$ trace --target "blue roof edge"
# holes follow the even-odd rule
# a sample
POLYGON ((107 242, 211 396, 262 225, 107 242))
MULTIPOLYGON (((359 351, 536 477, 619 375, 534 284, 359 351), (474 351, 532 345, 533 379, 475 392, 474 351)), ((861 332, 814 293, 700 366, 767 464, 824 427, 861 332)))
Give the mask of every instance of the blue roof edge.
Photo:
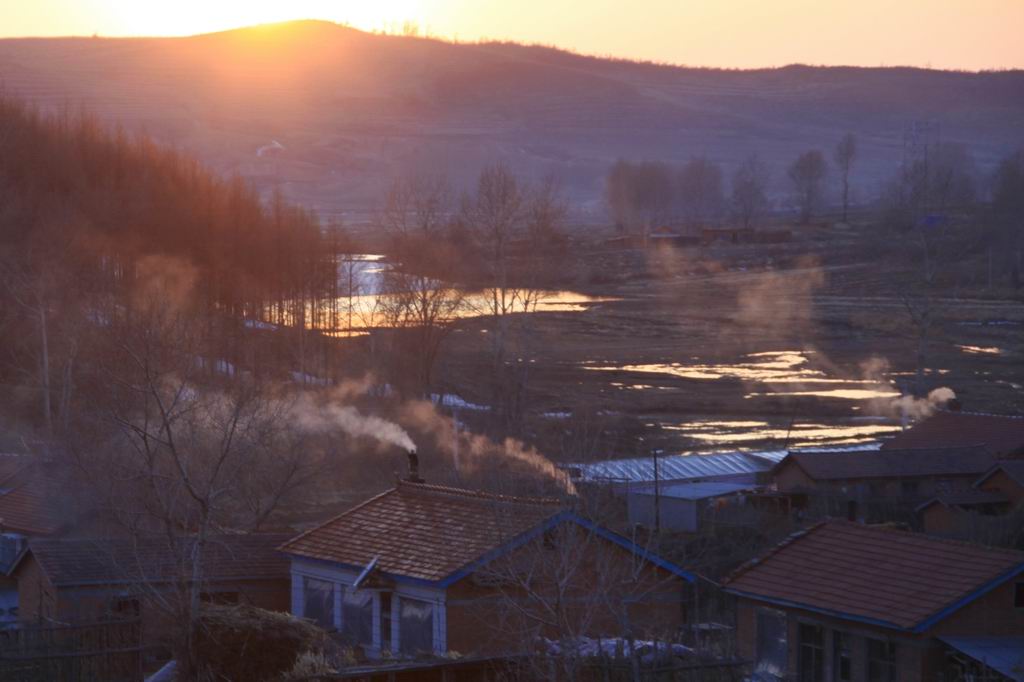
POLYGON ((696 575, 652 553, 648 552, 631 541, 588 520, 571 511, 562 511, 491 551, 435 583, 439 587, 447 587, 467 576, 488 563, 520 547, 558 525, 567 521, 572 522, 615 544, 628 550, 647 561, 692 583, 698 579, 696 575))
POLYGON ((1016 577, 1024 573, 1024 561, 1013 568, 979 587, 953 603, 928 617, 913 628, 913 632, 918 633, 924 632, 940 621, 967 605, 1016 577))
POLYGON ((760 601, 814 612, 839 618, 917 634, 923 633, 958 610, 1019 575, 1024 574, 1024 562, 964 596, 960 599, 930 616, 912 627, 902 627, 888 621, 817 607, 799 602, 766 596, 726 587, 722 591, 738 596, 760 601))

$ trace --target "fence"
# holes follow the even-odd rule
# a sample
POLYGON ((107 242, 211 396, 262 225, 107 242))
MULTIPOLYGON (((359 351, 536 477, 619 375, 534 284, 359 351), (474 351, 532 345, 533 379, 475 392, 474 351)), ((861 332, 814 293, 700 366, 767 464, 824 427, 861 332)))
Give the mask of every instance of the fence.
POLYGON ((0 679, 21 682, 53 681, 68 682, 103 680, 113 682, 142 680, 142 666, 141 623, 139 619, 117 621, 105 621, 68 625, 30 625, 0 631, 0 679))

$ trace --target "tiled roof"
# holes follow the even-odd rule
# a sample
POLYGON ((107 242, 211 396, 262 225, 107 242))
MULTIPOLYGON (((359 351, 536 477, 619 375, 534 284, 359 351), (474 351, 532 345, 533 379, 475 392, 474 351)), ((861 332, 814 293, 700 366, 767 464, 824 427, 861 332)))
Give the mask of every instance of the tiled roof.
POLYGON ((844 521, 827 521, 795 535, 763 556, 741 567, 725 581, 726 591, 778 604, 821 612, 843 618, 901 629, 923 631, 949 613, 976 597, 978 591, 1024 571, 1024 552, 989 548, 876 526, 870 526, 844 521))
POLYGON ((508 497, 425 484, 416 484, 402 481, 393 489, 379 495, 283 545, 282 551, 292 555, 363 568, 377 557, 377 569, 386 574, 430 581, 441 580, 561 512, 561 503, 556 500, 508 497))
POLYGON ((793 451, 778 465, 777 470, 791 462, 797 464, 808 476, 817 481, 874 478, 895 478, 929 476, 967 476, 980 474, 990 468, 994 460, 993 454, 981 447, 967 448, 941 448, 896 450, 815 452, 793 451))
POLYGON ((0 456, 0 475, 7 474, 0 481, 0 529, 30 535, 49 535, 58 531, 63 524, 62 504, 66 504, 70 498, 66 491, 62 492, 63 476, 52 466, 24 456, 18 464, 6 458, 10 456, 0 456))
POLYGON ((994 455, 1004 456, 1024 453, 1024 417, 949 411, 940 411, 909 429, 897 435, 883 444, 883 449, 928 448, 958 447, 982 445, 994 455))
MULTIPOLYGON (((31 539, 27 552, 11 569, 12 574, 29 554, 34 557, 52 584, 60 586, 98 584, 129 584, 141 582, 161 582, 185 578, 190 575, 194 537, 169 539, 163 536, 147 536, 138 538, 31 539)), ((205 548, 203 573, 206 580, 254 579, 288 578, 289 562, 276 548, 290 536, 286 534, 248 534, 244 535, 217 535, 210 538, 205 548)))

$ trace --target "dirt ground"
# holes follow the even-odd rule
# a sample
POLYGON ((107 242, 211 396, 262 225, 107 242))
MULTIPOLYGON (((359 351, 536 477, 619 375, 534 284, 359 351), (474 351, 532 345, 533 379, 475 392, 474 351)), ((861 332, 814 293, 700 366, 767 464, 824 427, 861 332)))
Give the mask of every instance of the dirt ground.
MULTIPOLYGON (((580 312, 540 312, 522 319, 517 350, 521 363, 528 363, 525 437, 553 459, 562 461, 647 454, 652 447, 664 448, 666 453, 860 442, 886 435, 928 409, 926 402, 896 401, 915 390, 919 335, 908 311, 923 301, 901 291, 898 283, 914 272, 892 272, 868 251, 843 248, 847 235, 814 233, 780 245, 727 245, 656 250, 591 249, 573 255, 575 291, 615 299, 590 305, 580 312)), ((937 295, 931 305, 933 321, 925 345, 925 392, 948 386, 967 410, 1014 414, 1024 412, 1024 303, 1005 294, 963 295, 937 295)), ((441 365, 448 390, 473 403, 487 404, 487 319, 461 321, 441 365)), ((458 417, 472 423, 476 415, 468 408, 458 417)))

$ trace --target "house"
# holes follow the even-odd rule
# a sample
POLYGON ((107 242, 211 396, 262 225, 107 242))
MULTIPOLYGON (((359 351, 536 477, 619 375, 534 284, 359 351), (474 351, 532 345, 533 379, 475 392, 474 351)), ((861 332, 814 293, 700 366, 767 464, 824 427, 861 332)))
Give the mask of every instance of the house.
POLYGON ((1024 460, 1005 460, 996 463, 977 480, 974 485, 980 490, 1001 494, 1007 498, 1011 507, 1018 508, 1024 503, 1024 460))
POLYGON ((953 411, 940 411, 883 443, 882 450, 964 447, 980 446, 996 458, 1005 459, 1024 457, 1024 417, 953 411))
MULTIPOLYGON (((194 536, 171 539, 161 536, 109 538, 32 538, 7 574, 17 581, 21 622, 91 622, 111 617, 141 617, 145 642, 154 644, 169 625, 166 605, 185 598, 190 582, 195 541, 194 536)), ((203 600, 231 603, 242 602, 273 610, 286 611, 289 604, 288 560, 275 550, 290 535, 284 534, 249 534, 245 535, 217 535, 209 538, 204 549, 202 595, 203 600)))
POLYGON ((0 457, 0 627, 13 625, 18 619, 18 592, 16 583, 5 575, 24 548, 29 538, 54 536, 70 526, 71 499, 65 470, 34 455, 2 453, 0 457))
MULTIPOLYGON (((974 482, 971 489, 943 492, 926 500, 915 509, 926 532, 944 535, 955 535, 976 529, 976 518, 971 515, 999 516, 1024 507, 1024 459, 999 461, 974 482)), ((1018 522, 1013 518, 1009 518, 1004 525, 1013 525, 1018 522)))
POLYGON ((962 490, 940 493, 917 506, 914 511, 920 516, 924 531, 931 534, 950 534, 959 526, 965 512, 970 512, 992 516, 1004 513, 1010 506, 1009 498, 1000 492, 974 489, 962 490))
POLYGON ((941 493, 970 490, 976 478, 992 466, 994 459, 992 452, 981 446, 972 447, 839 451, 792 451, 776 465, 771 474, 774 485, 780 492, 832 496, 855 500, 884 500, 917 503, 941 493))
POLYGON ((754 490, 756 486, 747 484, 725 483, 670 483, 652 487, 637 487, 630 490, 627 496, 627 509, 629 522, 660 530, 691 533, 698 532, 706 521, 711 518, 718 507, 754 490))
POLYGON ((410 656, 458 651, 461 655, 496 655, 530 650, 539 635, 561 637, 537 610, 553 610, 574 636, 622 634, 620 618, 629 618, 636 637, 646 633, 666 636, 678 630, 684 617, 681 601, 685 588, 696 577, 571 511, 558 500, 505 496, 404 480, 392 488, 284 544, 281 549, 291 558, 292 613, 313 619, 371 657, 388 653, 410 656))
POLYGON ((985 649, 1012 657, 1024 665, 1024 650, 1010 648, 1024 636, 1024 553, 946 540, 886 527, 830 519, 794 535, 765 554, 737 569, 723 584, 724 590, 737 598, 737 645, 740 656, 750 660, 762 679, 792 679, 839 682, 923 682, 964 679, 965 666, 985 649))

